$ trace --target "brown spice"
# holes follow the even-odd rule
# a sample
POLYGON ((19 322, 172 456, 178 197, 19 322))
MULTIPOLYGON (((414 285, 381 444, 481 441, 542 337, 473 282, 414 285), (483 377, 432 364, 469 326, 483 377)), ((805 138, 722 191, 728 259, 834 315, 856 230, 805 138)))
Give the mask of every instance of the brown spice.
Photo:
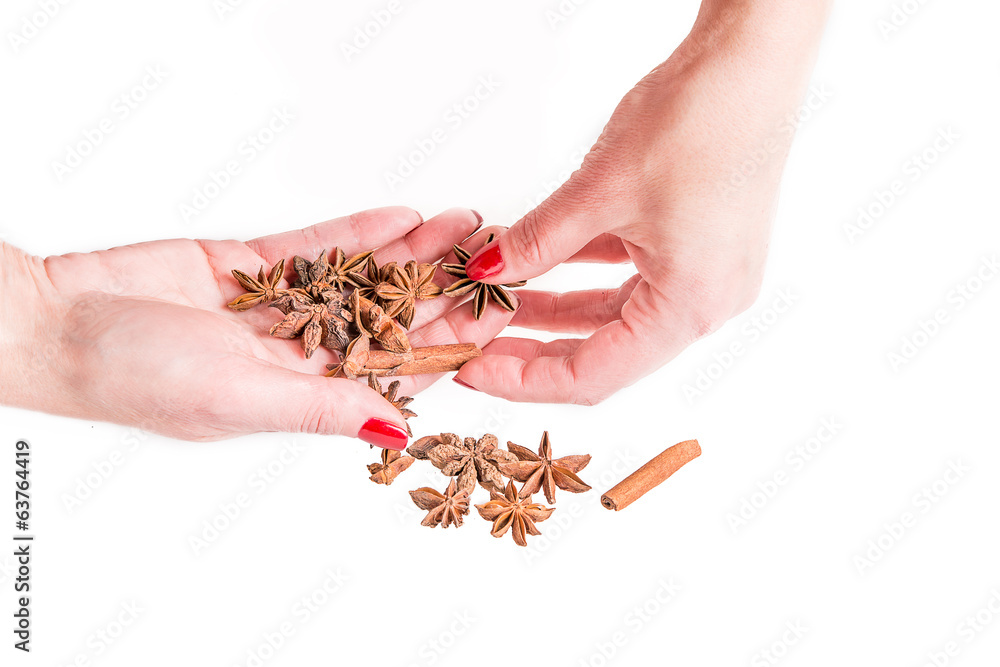
POLYGON ((420 264, 410 259, 403 268, 394 267, 388 282, 382 283, 376 287, 376 293, 389 317, 395 317, 404 328, 410 329, 415 312, 415 301, 432 299, 441 294, 442 289, 432 281, 437 267, 430 264, 420 264))
MULTIPOLYGON (((414 399, 407 396, 397 396, 401 383, 397 380, 390 383, 387 390, 383 392, 381 384, 374 373, 369 373, 368 378, 369 387, 381 395, 399 411, 405 420, 418 415, 407 407, 414 399)), ((413 433, 407 420, 406 425, 408 436, 412 437, 413 433)))
MULTIPOLYGON (((466 264, 471 257, 471 253, 454 244, 453 249, 458 260, 455 264, 446 263, 441 265, 443 271, 459 279, 443 290, 443 294, 450 297, 460 297, 474 291, 473 306, 475 319, 479 320, 485 310, 488 300, 492 300, 506 310, 512 313, 516 308, 513 298, 504 288, 519 287, 526 285, 526 281, 521 281, 499 285, 495 285, 474 281, 469 278, 466 271, 466 264)), ((483 245, 493 242, 494 234, 490 234, 483 245)))
POLYGON ((419 459, 427 459, 445 475, 457 477, 458 488, 471 493, 475 488, 477 481, 487 490, 502 492, 504 487, 503 476, 499 468, 502 463, 516 461, 516 457, 498 446, 497 437, 491 434, 486 434, 478 440, 468 437, 463 439, 454 434, 444 432, 436 441, 424 439, 418 442, 420 446, 413 448, 407 452, 419 459))
POLYGON ((508 441, 508 450, 521 460, 510 463, 502 463, 500 467, 503 474, 525 484, 518 494, 523 498, 532 495, 542 489, 548 502, 555 503, 555 487, 574 493, 581 493, 592 489, 576 473, 583 469, 591 459, 590 455, 580 455, 568 456, 553 460, 548 432, 544 431, 537 455, 530 450, 508 441))
POLYGON ((534 523, 546 520, 555 509, 531 502, 530 496, 526 498, 519 497, 513 482, 509 481, 502 495, 491 490, 491 500, 484 504, 475 506, 484 519, 493 521, 492 536, 501 538, 509 529, 513 528, 512 535, 516 544, 523 547, 527 546, 526 535, 541 535, 534 523))
POLYGON ((258 305, 272 302, 280 296, 283 291, 277 289, 277 284, 282 278, 284 267, 283 259, 272 267, 269 273, 265 276, 262 265, 259 269, 257 279, 237 269, 232 270, 233 275, 239 283, 248 292, 229 302, 228 307, 236 311, 245 311, 258 305))
POLYGON ((351 294, 351 308, 356 325, 361 333, 374 337, 382 347, 391 352, 402 353, 409 351, 412 347, 402 326, 385 313, 383 309, 373 302, 361 296, 356 290, 351 294))
POLYGON ((331 294, 328 301, 318 303, 297 290, 288 290, 270 305, 286 314, 285 317, 270 329, 270 335, 279 338, 291 339, 302 336, 302 344, 306 358, 310 358, 319 345, 335 350, 344 350, 350 340, 348 332, 348 322, 354 318, 343 306, 343 299, 338 295, 331 294))
POLYGON ((422 526, 435 527, 440 524, 443 529, 452 524, 458 527, 463 526, 463 516, 469 512, 469 491, 458 491, 456 479, 452 478, 444 494, 428 487, 423 487, 409 492, 415 505, 429 512, 421 522, 422 526))
POLYGON ((401 452, 394 450, 382 449, 380 463, 373 463, 368 465, 371 481, 379 484, 390 485, 398 475, 411 466, 415 459, 410 456, 403 456, 401 452))
POLYGON ((609 510, 621 510, 664 481, 684 465, 700 455, 701 449, 697 440, 688 440, 670 447, 645 464, 602 496, 600 503, 609 510))

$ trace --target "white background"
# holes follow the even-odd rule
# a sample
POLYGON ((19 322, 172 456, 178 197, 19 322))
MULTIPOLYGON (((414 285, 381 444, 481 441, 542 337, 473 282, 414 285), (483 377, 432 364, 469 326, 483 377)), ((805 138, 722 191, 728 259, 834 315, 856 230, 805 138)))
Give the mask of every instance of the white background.
MULTIPOLYGON (((442 382, 416 398, 416 432, 486 430, 532 448, 549 428, 556 454, 592 453, 589 495, 559 494, 556 512, 527 550, 489 536, 488 524, 473 514, 460 531, 422 528, 406 491, 425 484, 424 467, 415 467, 388 489, 367 481, 368 447, 349 439, 268 434, 215 444, 185 444, 120 427, 7 409, 0 411, 9 489, 14 438, 29 438, 34 450, 34 650, 29 657, 11 649, 12 559, 3 547, 3 664, 242 665, 287 621, 295 633, 263 665, 667 664, 764 665, 772 648, 783 665, 922 664, 954 640, 952 665, 994 665, 1000 652, 1000 614, 985 610, 979 632, 964 619, 1000 601, 997 388, 1000 279, 986 280, 970 301, 955 296, 1000 249, 996 204, 1000 55, 995 34, 1000 8, 992 2, 924 2, 899 30, 885 37, 877 24, 893 12, 889 0, 837 2, 813 82, 829 96, 806 113, 788 165, 766 281, 756 306, 652 376, 594 408, 510 404, 442 382), (698 437, 705 454, 625 512, 601 509, 599 493, 669 444, 698 437), (844 229, 897 178, 906 190, 853 244, 844 229), (253 502, 197 555, 189 541, 242 492, 253 502), (906 165, 948 127, 959 137, 916 179, 906 165), (939 308, 948 320, 901 366, 890 361, 939 308), (117 450, 123 461, 73 510, 65 502, 117 450), (260 494, 253 480, 291 442, 303 449, 260 494), (300 597, 316 595, 330 571, 345 580, 307 619, 295 612, 300 597), (132 602, 142 611, 108 648, 96 638, 132 602), (795 453, 830 419, 841 425, 803 465, 795 453), (701 373, 714 376, 701 396, 685 397, 701 373), (778 315, 770 308, 783 289, 793 304, 778 315), (722 366, 731 344, 742 343, 744 353, 722 366), (942 483, 952 463, 968 471, 942 483), (679 588, 666 602, 661 581, 679 588), (933 503, 916 496, 936 487, 933 503)), ((35 1, 10 0, 0 14, 3 158, 0 229, 7 241, 41 256, 176 236, 249 238, 376 206, 405 203, 429 215, 456 205, 475 207, 492 223, 511 224, 573 169, 622 95, 680 41, 694 18, 696 2, 592 1, 553 27, 546 13, 558 3, 407 2, 366 48, 349 60, 341 49, 384 3, 248 0, 221 17, 211 3, 69 2, 17 50, 10 41, 39 10, 35 1), (178 209, 283 105, 296 119, 198 215, 186 221, 178 209), (400 186, 390 190, 383 176, 437 126, 447 126, 446 141, 400 186), (52 167, 106 116, 114 119, 114 131, 61 182, 52 167), (124 121, 112 112, 114 100, 142 82, 145 68, 159 66, 167 76, 124 121), (500 86, 457 128, 443 122, 448 108, 470 95, 483 75, 500 86)), ((628 270, 560 268, 533 284, 557 289, 619 284, 628 270)))

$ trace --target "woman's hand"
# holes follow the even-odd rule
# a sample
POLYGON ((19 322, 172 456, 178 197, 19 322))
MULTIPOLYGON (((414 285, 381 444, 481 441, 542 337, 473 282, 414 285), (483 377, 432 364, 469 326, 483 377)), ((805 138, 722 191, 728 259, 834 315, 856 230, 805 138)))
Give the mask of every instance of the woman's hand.
POLYGON ((559 294, 519 289, 522 305, 512 325, 588 336, 545 343, 529 339, 498 338, 485 349, 487 355, 464 366, 455 379, 482 391, 514 400, 593 404, 660 367, 697 339, 711 332, 754 302, 762 277, 781 173, 794 129, 787 116, 800 104, 829 2, 777 0, 755 3, 720 1, 706 3, 690 36, 665 63, 648 75, 625 97, 581 167, 560 189, 493 243, 475 254, 466 267, 471 278, 491 283, 506 283, 538 276, 563 261, 633 262, 638 274, 619 288, 559 294))
MULTIPOLYGON (((348 255, 379 246, 376 260, 435 262, 478 227, 477 214, 467 209, 449 210, 424 224, 415 210, 385 207, 298 230, 245 242, 177 240, 151 242, 98 252, 37 259, 5 245, 0 264, 2 311, 0 318, 0 402, 70 416, 121 423, 188 440, 212 440, 260 431, 289 431, 356 436, 380 446, 400 449, 406 445, 406 433, 401 413, 364 383, 324 377, 325 364, 335 358, 322 347, 307 361, 298 342, 271 338, 267 330, 282 314, 263 305, 239 314, 224 305, 243 292, 230 273, 234 267, 251 273, 297 254, 314 260, 321 251, 341 247, 348 255)), ((454 300, 442 298, 420 304, 409 336, 414 345, 488 341, 508 323, 510 314, 495 308, 477 323, 468 307, 456 308, 454 300)), ((433 378, 407 378, 403 389, 410 393, 430 383, 433 378)))

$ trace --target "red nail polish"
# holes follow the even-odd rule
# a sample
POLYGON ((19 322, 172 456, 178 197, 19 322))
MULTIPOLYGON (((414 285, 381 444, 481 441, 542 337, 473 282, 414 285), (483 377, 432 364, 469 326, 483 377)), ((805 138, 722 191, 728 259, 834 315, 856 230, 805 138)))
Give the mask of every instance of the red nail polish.
POLYGON ((476 218, 478 222, 479 223, 483 223, 484 219, 483 217, 478 211, 470 209, 476 218))
POLYGON ((469 279, 477 281, 489 278, 498 274, 504 269, 504 262, 500 252, 499 241, 494 241, 493 245, 486 248, 477 255, 469 260, 465 268, 469 279))
POLYGON ((452 378, 454 382, 461 386, 475 391, 479 391, 478 389, 466 382, 456 377, 452 378))
POLYGON ((361 440, 386 449, 401 450, 407 446, 408 437, 405 429, 383 419, 372 418, 367 421, 359 431, 358 436, 361 440))

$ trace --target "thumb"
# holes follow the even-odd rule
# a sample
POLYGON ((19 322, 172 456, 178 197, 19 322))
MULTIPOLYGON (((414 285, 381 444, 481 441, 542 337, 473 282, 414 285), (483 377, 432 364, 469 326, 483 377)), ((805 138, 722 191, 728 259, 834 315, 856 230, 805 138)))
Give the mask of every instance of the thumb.
POLYGON ((471 280, 496 284, 509 283, 536 277, 568 259, 604 231, 595 213, 580 205, 583 201, 575 194, 572 179, 500 236, 474 254, 466 264, 466 273, 471 280))
POLYGON ((309 375, 274 366, 254 376, 254 387, 267 386, 268 400, 259 402, 253 418, 257 430, 311 433, 357 437, 366 442, 388 449, 401 450, 406 447, 408 440, 404 418, 392 404, 365 384, 347 379, 337 379, 309 375))

